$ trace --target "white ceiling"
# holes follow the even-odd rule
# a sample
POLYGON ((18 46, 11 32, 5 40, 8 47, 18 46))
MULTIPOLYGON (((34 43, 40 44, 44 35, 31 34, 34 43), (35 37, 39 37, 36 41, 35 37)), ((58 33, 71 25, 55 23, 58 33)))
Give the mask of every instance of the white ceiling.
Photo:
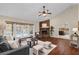
POLYGON ((41 17, 38 16, 38 12, 41 11, 42 11, 42 6, 46 6, 46 9, 50 10, 48 11, 51 12, 53 16, 57 15, 58 14, 70 6, 74 4, 71 4, 67 3, 69 4, 65 3, 3 3, 5 4, 1 3, 0 4, 0 15, 8 16, 21 19, 28 20, 39 20, 41 17))

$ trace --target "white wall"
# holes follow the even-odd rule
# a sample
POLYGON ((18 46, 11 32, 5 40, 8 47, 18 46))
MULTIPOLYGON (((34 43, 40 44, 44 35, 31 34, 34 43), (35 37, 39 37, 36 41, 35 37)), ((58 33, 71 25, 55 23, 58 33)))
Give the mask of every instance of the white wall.
POLYGON ((69 34, 73 33, 72 32, 72 28, 77 27, 78 21, 78 5, 74 5, 68 8, 58 15, 54 17, 50 20, 50 24, 55 27, 54 31, 55 29, 54 34, 54 35, 58 35, 59 28, 63 26, 65 24, 67 24, 67 26, 69 29, 69 34))
POLYGON ((36 21, 35 24, 35 32, 39 32, 39 21, 36 21))

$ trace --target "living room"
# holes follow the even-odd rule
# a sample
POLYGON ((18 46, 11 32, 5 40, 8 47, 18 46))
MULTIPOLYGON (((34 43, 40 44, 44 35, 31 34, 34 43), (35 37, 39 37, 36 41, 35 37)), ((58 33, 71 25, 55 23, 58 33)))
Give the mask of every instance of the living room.
POLYGON ((69 3, 28 3, 30 4, 26 3, 4 3, 0 4, 0 42, 1 40, 0 45, 0 55, 79 55, 79 42, 78 38, 79 38, 78 32, 79 28, 79 16, 78 18, 79 11, 78 13, 79 9, 79 4, 75 3, 77 4, 69 3), (8 48, 6 48, 6 44, 7 44, 8 48), (4 42, 7 43, 5 44, 4 43, 4 42), (76 43, 73 43, 74 42, 76 43))

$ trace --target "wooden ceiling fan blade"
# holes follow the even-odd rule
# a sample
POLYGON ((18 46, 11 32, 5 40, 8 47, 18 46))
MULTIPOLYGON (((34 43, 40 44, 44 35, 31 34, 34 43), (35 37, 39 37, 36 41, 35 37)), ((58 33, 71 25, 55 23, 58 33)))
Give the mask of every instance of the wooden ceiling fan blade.
POLYGON ((53 14, 51 13, 46 13, 49 14, 53 14))
POLYGON ((41 14, 37 15, 39 16, 43 15, 41 14))
POLYGON ((43 12, 38 12, 41 13, 43 12))

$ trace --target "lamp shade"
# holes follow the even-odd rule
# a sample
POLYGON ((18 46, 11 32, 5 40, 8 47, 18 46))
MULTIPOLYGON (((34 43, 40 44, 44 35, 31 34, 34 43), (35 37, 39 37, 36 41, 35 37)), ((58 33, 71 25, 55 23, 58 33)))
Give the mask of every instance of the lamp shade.
POLYGON ((78 28, 73 28, 72 30, 73 32, 77 32, 78 30, 78 28))

